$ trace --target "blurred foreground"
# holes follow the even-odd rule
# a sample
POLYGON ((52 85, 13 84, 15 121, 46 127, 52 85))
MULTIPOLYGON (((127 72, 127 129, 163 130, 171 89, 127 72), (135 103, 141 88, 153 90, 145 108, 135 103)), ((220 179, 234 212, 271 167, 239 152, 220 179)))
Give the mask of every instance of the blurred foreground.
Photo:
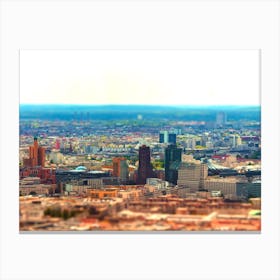
POLYGON ((180 198, 175 195, 163 195, 153 198, 149 198, 145 200, 128 200, 123 198, 115 197, 99 199, 91 197, 38 197, 26 196, 20 197, 20 231, 261 231, 261 212, 260 210, 261 198, 250 199, 248 203, 224 200, 222 197, 200 197, 180 198))

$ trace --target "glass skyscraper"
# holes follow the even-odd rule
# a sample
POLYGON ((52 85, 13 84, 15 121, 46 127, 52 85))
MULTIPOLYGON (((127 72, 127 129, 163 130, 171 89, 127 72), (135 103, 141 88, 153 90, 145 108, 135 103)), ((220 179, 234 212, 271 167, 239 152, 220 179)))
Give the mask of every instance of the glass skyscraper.
POLYGON ((181 161, 182 151, 182 149, 173 144, 170 144, 165 150, 165 180, 175 185, 177 184, 178 174, 178 168, 181 161))

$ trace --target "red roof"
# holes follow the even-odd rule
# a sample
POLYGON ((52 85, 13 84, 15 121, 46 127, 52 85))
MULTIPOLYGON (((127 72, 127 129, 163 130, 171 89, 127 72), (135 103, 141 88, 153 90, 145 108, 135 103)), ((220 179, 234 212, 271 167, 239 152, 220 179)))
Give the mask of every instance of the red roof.
POLYGON ((230 156, 228 155, 224 154, 226 155, 214 155, 210 158, 215 159, 224 160, 228 157, 230 156))

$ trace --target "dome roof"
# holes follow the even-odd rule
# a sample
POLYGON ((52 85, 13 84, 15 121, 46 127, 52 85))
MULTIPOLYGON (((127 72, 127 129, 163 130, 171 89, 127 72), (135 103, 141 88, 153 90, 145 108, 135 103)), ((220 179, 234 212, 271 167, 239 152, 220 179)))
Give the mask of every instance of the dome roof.
POLYGON ((79 167, 75 168, 75 170, 80 171, 84 171, 88 169, 84 166, 77 166, 79 167))

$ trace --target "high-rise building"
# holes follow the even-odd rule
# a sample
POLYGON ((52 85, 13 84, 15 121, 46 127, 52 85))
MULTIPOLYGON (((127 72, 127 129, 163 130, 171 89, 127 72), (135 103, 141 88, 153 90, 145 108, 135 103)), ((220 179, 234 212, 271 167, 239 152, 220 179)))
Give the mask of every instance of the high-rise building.
POLYGON ((139 162, 137 183, 140 184, 146 184, 146 179, 149 178, 155 177, 152 167, 151 162, 150 149, 148 146, 144 145, 142 145, 139 149, 139 162))
POLYGON ((168 131, 160 131, 159 136, 159 143, 167 143, 168 141, 168 131))
POLYGON ((115 157, 117 158, 113 158, 113 176, 115 177, 119 177, 121 180, 126 181, 128 180, 129 171, 127 162, 126 158, 122 157, 115 157))
POLYGON ((221 111, 222 112, 218 112, 216 115, 216 124, 218 127, 222 127, 226 124, 227 120, 227 116, 226 113, 221 111))
POLYGON ((241 145, 242 141, 241 143, 241 137, 238 135, 232 134, 234 135, 230 135, 230 139, 229 137, 231 147, 236 148, 236 147, 241 145))
POLYGON ((176 144, 176 140, 177 134, 173 132, 164 131, 160 131, 159 136, 159 143, 165 143, 176 144))
POLYGON ((173 144, 170 144, 165 150, 165 180, 174 184, 177 184, 178 172, 176 165, 180 163, 181 161, 182 154, 182 150, 181 148, 177 148, 177 146, 173 144))
POLYGON ((172 144, 176 144, 176 137, 177 137, 176 133, 169 133, 168 136, 168 143, 172 144))
POLYGON ((42 147, 38 145, 38 141, 37 137, 34 137, 34 141, 33 146, 30 146, 29 149, 29 157, 28 159, 24 159, 24 166, 27 167, 31 167, 40 166, 44 167, 45 165, 45 148, 42 147))
POLYGON ((207 164, 201 163, 187 162, 189 163, 182 163, 178 169, 178 179, 177 183, 179 187, 180 186, 190 188, 191 191, 197 191, 205 188, 205 181, 208 175, 208 169, 207 164))

